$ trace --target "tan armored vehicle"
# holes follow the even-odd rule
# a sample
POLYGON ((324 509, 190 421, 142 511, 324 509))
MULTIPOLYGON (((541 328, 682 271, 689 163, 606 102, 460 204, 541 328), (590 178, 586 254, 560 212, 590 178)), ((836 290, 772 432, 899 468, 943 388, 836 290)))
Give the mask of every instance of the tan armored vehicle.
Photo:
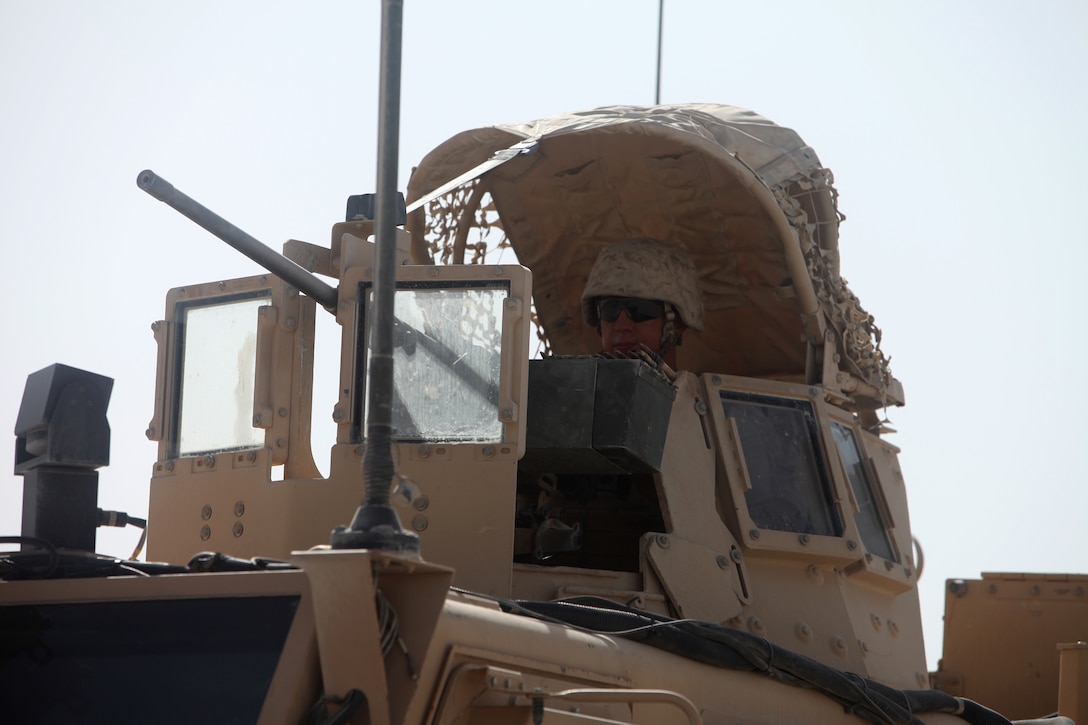
POLYGON ((289 240, 280 259, 152 174, 140 174, 139 185, 269 266, 269 273, 174 288, 154 332, 159 352, 154 414, 147 434, 160 445, 151 473, 147 560, 121 562, 72 551, 94 547, 96 469, 108 460, 108 379, 57 366, 30 376, 17 431, 17 470, 25 479, 23 552, 3 557, 0 587, 0 685, 10 722, 309 722, 386 724, 1008 722, 970 697, 1018 718, 1059 714, 1088 722, 1082 577, 997 576, 950 584, 951 599, 991 634, 1024 606, 1047 611, 1054 626, 1028 687, 1018 669, 1027 641, 998 663, 970 632, 933 681, 926 669, 916 588, 919 572, 896 447, 883 438, 881 410, 905 401, 880 349, 880 332, 838 274, 836 195, 830 173, 794 132, 734 106, 611 107, 458 134, 422 159, 408 186, 409 213, 394 234, 392 193, 379 193, 378 230, 366 199, 353 199, 327 246, 289 240), (650 237, 682 249, 694 261, 704 310, 702 329, 685 334, 675 369, 651 355, 600 356, 601 338, 583 319, 581 294, 600 251, 634 237, 650 237), (333 314, 342 332, 338 378, 314 375, 315 317, 333 314), (337 443, 328 452, 310 449, 313 406, 331 408, 337 443), (329 456, 329 477, 319 475, 314 456, 329 456), (544 352, 530 361, 531 337, 544 352))

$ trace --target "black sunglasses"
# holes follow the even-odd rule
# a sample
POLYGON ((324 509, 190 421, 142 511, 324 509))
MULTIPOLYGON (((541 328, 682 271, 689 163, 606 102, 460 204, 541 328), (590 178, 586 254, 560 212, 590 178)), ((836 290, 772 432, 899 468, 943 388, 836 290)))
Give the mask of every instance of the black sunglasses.
POLYGON ((664 317, 664 305, 663 301, 635 298, 605 297, 597 299, 597 310, 599 319, 605 322, 613 323, 617 320, 621 310, 625 312, 630 320, 635 323, 640 323, 664 317))

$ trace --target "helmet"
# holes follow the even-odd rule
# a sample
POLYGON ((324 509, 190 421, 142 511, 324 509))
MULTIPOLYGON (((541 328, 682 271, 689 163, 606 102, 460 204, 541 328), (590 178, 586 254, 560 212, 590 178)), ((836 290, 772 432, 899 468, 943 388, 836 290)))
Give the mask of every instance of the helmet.
POLYGON ((648 238, 633 238, 613 243, 600 252, 590 272, 582 297, 582 310, 585 321, 594 328, 600 324, 594 299, 600 297, 631 297, 664 301, 673 306, 686 327, 696 330, 703 329, 703 303, 697 272, 693 261, 681 247, 648 238))

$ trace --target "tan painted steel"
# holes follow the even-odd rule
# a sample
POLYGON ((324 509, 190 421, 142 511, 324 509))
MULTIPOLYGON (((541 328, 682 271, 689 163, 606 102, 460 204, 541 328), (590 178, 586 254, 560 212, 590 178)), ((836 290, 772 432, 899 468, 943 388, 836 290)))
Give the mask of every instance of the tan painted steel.
MULTIPOLYGON (((289 558, 300 570, 0 584, 0 604, 296 594, 301 602, 260 718, 262 723, 297 723, 320 698, 365 692, 369 711, 350 720, 378 725, 505 725, 545 723, 858 723, 833 698, 753 672, 718 668, 617 636, 518 615, 511 599, 543 600, 589 595, 653 613, 729 625, 826 664, 903 690, 928 687, 906 485, 877 410, 904 398, 879 349, 879 334, 838 275, 838 218, 830 174, 793 132, 729 106, 616 108, 458 135, 427 157, 409 192, 417 197, 519 137, 541 135, 540 149, 428 207, 456 217, 445 249, 422 209, 411 216, 416 235, 398 234, 399 261, 427 262, 448 252, 457 265, 401 264, 397 280, 418 287, 453 289, 498 281, 509 290, 489 330, 501 343, 496 376, 488 379, 489 437, 404 435, 394 446, 398 480, 393 502, 404 528, 420 536, 422 559, 372 551, 332 551, 326 547, 331 529, 349 522, 362 497, 367 288, 373 280, 372 222, 337 223, 328 248, 292 239, 284 253, 305 268, 338 281, 339 373, 314 383, 315 304, 270 274, 188 286, 168 292, 165 318, 154 325, 158 349, 155 407, 147 436, 160 443, 150 482, 149 558, 180 563, 207 549, 236 556, 289 558), (521 469, 531 416, 547 413, 552 399, 529 400, 528 328, 535 322, 558 354, 592 354, 598 342, 579 320, 579 293, 598 249, 636 232, 680 243, 693 252, 707 306, 707 330, 684 340, 687 368, 665 383, 671 401, 660 463, 622 475, 643 509, 592 509, 613 524, 590 547, 582 538, 592 505, 563 492, 554 473, 521 469), (262 294, 252 335, 253 380, 243 380, 238 428, 261 441, 182 455, 176 445, 182 414, 184 311, 194 305, 262 294), (502 229, 524 264, 466 264, 470 228, 502 229), (331 412, 337 438, 322 479, 310 449, 314 395, 331 412), (811 502, 780 494, 763 504, 787 521, 770 520, 753 502, 771 479, 789 484, 812 473, 811 502), (736 406, 796 413, 800 433, 753 427, 736 406), (533 549, 542 529, 563 540, 554 552, 533 549), (812 471, 774 467, 796 449, 812 471), (826 515, 824 529, 803 519, 826 515), (662 213, 666 200, 686 212, 662 213)), ((1088 721, 1085 590, 1088 576, 989 575, 949 587, 944 659, 933 683, 1019 718, 1055 710, 1088 721)), ((467 378, 415 381, 427 404, 467 378)), ((924 723, 962 722, 949 715, 925 715, 924 723)))
POLYGON ((982 702, 1012 719, 1038 718, 1056 712, 1082 722, 1088 722, 1084 704, 1088 699, 1088 686, 1081 669, 1083 660, 1074 655, 1076 642, 1088 640, 1088 575, 1001 573, 983 573, 981 580, 949 580, 946 584, 944 650, 938 671, 932 675, 936 688, 982 702), (1059 681, 1068 682, 1065 707, 1059 703, 1059 681), (1060 657, 1059 647, 1073 647, 1068 655, 1060 657))

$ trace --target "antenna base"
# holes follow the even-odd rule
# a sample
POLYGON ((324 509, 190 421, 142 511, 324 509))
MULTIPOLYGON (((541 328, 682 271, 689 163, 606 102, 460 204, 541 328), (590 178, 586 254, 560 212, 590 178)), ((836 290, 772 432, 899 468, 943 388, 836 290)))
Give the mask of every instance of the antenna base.
POLYGON ((354 519, 349 527, 338 527, 332 531, 330 544, 332 549, 364 549, 377 550, 402 554, 420 558, 420 541, 417 535, 402 528, 396 512, 391 506, 379 504, 365 504, 357 509, 354 519))

